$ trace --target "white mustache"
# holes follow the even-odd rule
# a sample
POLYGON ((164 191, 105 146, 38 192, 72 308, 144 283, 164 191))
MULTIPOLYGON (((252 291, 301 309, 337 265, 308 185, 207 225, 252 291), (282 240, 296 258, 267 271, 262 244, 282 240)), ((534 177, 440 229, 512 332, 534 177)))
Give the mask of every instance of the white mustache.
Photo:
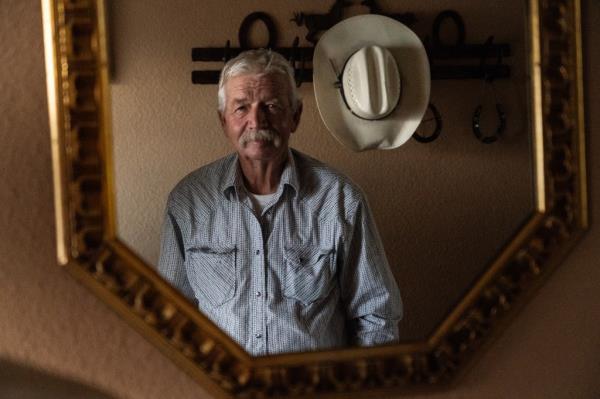
POLYGON ((251 130, 245 131, 239 139, 239 143, 242 148, 246 148, 247 144, 253 141, 262 141, 271 142, 277 148, 279 148, 281 144, 281 138, 278 133, 272 130, 266 129, 261 129, 257 130, 251 130))

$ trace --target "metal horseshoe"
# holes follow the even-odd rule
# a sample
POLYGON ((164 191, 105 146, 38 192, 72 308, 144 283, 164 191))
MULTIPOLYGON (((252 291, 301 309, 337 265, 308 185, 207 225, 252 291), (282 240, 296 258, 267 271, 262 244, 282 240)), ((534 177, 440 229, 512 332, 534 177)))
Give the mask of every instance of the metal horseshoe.
POLYGON ((253 12, 244 18, 238 32, 238 40, 242 49, 250 49, 251 47, 248 38, 249 31, 255 21, 259 20, 264 24, 268 32, 268 44, 264 47, 274 49, 276 45, 278 37, 274 22, 269 15, 263 12, 253 12))
MULTIPOLYGON (((423 136, 419 135, 416 130, 412 137, 420 143, 428 143, 433 141, 438 138, 441 133, 442 127, 443 126, 442 122, 442 118, 440 113, 432 103, 428 103, 428 109, 432 112, 435 123, 435 128, 432 134, 428 136, 423 136)), ((428 122, 431 118, 427 120, 428 122)))
POLYGON ((506 115, 501 104, 496 103, 495 107, 496 109, 498 120, 498 125, 494 133, 490 135, 484 135, 480 128, 480 120, 483 109, 482 105, 477 106, 473 115, 472 122, 472 128, 475 135, 477 139, 486 144, 495 143, 493 142, 497 141, 504 131, 506 127, 506 115))

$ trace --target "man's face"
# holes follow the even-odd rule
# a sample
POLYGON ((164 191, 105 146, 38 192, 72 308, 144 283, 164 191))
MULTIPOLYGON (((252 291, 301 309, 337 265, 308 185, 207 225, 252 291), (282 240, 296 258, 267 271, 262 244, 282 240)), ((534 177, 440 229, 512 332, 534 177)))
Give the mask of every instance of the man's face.
POLYGON ((262 160, 267 161, 277 159, 287 153, 289 137, 297 128, 301 112, 301 106, 294 114, 289 99, 289 84, 285 77, 279 74, 250 74, 233 77, 229 79, 224 86, 225 94, 225 108, 220 117, 224 132, 240 156, 250 160, 262 160))

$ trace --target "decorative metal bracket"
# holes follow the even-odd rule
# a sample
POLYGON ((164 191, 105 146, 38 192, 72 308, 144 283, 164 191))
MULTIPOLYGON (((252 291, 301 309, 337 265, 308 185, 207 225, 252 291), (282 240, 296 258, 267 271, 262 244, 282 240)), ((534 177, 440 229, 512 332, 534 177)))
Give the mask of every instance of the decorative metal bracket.
MULTIPOLYGON (((431 67, 431 79, 504 79, 510 77, 510 67, 502 63, 503 59, 511 55, 510 44, 494 44, 492 35, 483 44, 465 44, 466 35, 463 18, 455 11, 446 10, 439 13, 435 18, 432 29, 432 39, 426 37, 424 41, 431 67), (441 26, 448 21, 453 22, 457 30, 457 38, 453 44, 446 44, 440 36, 441 26), (481 60, 479 65, 437 65, 436 61, 460 60, 475 59, 481 60), (489 65, 485 62, 488 58, 498 60, 494 65, 489 65)), ((262 22, 268 30, 268 43, 264 46, 280 53, 289 60, 296 72, 296 79, 298 86, 305 82, 312 82, 312 70, 305 65, 312 61, 314 47, 300 47, 298 36, 294 40, 291 47, 277 47, 278 35, 272 18, 266 12, 253 12, 242 21, 238 33, 239 47, 232 47, 229 39, 224 47, 192 47, 192 62, 225 61, 252 47, 247 39, 250 30, 256 22, 262 22)), ((344 0, 337 0, 326 14, 311 14, 297 11, 291 21, 300 26, 305 25, 308 31, 306 39, 315 45, 319 33, 328 29, 343 19, 343 9, 353 3, 344 0)), ((384 13, 374 0, 362 0, 361 5, 368 7, 370 13, 384 15, 393 18, 410 26, 417 20, 413 13, 384 13)), ((192 84, 218 84, 220 71, 214 70, 193 70, 192 75, 192 84)))

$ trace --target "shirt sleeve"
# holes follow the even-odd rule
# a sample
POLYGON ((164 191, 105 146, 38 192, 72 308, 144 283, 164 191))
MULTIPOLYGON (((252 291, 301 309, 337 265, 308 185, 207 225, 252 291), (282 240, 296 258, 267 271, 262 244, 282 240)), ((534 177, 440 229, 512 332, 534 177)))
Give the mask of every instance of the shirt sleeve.
POLYGON ((185 266, 185 252, 180 228, 171 212, 167 206, 163 223, 161 235, 161 244, 158 270, 165 280, 180 291, 185 296, 195 302, 193 290, 189 282, 185 266))
POLYGON ((340 283, 342 298, 345 306, 348 325, 351 333, 350 337, 352 344, 360 346, 369 346, 392 343, 397 343, 399 339, 398 324, 402 317, 403 308, 399 289, 390 268, 377 230, 373 218, 366 200, 362 199, 357 205, 355 212, 351 220, 351 233, 349 237, 340 275, 340 283))

